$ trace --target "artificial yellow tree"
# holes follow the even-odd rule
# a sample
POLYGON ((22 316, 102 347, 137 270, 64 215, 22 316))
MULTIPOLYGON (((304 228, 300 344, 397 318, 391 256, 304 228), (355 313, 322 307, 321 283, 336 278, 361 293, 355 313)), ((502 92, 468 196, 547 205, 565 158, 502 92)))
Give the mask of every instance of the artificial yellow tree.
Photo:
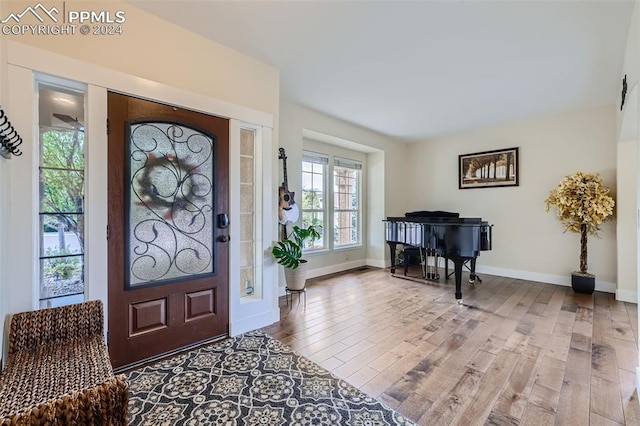
POLYGON ((603 183, 600 175, 596 173, 590 174, 579 171, 571 175, 565 176, 556 189, 551 191, 545 203, 547 213, 554 206, 557 211, 557 216, 564 225, 567 231, 581 234, 580 247, 580 275, 591 276, 587 271, 587 235, 597 236, 601 226, 604 222, 612 217, 615 200, 609 195, 610 191, 603 183))

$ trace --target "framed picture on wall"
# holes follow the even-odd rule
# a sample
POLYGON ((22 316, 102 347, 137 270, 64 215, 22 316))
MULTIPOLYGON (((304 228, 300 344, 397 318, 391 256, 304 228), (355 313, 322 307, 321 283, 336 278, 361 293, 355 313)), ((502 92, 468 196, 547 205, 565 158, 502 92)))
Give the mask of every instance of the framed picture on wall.
POLYGON ((459 173, 459 189, 513 186, 519 186, 518 172, 519 166, 518 148, 512 148, 481 152, 469 154, 459 155, 458 167, 459 173))

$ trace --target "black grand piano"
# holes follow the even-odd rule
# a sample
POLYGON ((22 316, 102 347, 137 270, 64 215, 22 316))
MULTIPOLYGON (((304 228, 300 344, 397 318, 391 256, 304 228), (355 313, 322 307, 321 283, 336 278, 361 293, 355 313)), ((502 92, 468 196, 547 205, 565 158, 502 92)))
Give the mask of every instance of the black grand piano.
MULTIPOLYGON (((448 266, 448 259, 454 263, 455 285, 455 296, 459 304, 462 304, 462 294, 461 290, 462 272, 465 263, 470 263, 470 283, 476 279, 475 269, 476 259, 482 251, 491 250, 491 243, 492 225, 479 218, 460 218, 457 213, 434 211, 407 212, 405 217, 386 217, 385 224, 386 240, 390 247, 391 259, 391 273, 395 273, 395 264, 397 244, 401 244, 405 247, 417 248, 427 256, 435 256, 435 264, 437 269, 437 256, 445 258, 445 278, 449 279, 448 266)), ((438 278, 438 274, 432 274, 431 278, 438 278)), ((423 269, 423 275, 426 279, 426 269, 423 269)), ((426 260, 423 267, 427 267, 426 260)))

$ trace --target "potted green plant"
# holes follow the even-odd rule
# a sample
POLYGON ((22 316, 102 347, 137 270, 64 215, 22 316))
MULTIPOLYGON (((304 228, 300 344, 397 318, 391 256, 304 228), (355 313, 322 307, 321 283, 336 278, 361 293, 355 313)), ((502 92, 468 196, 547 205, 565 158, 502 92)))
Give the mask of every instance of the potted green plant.
POLYGON ((305 241, 312 242, 322 237, 316 226, 312 225, 306 228, 301 228, 297 226, 293 226, 291 234, 284 240, 277 242, 272 249, 272 253, 278 264, 284 266, 285 278, 287 288, 291 290, 301 290, 305 287, 308 261, 302 258, 302 252, 305 241))
POLYGON ((554 206, 557 211, 557 216, 564 225, 566 231, 580 233, 580 270, 573 272, 571 277, 572 287, 576 292, 591 294, 595 288, 595 275, 589 273, 587 269, 587 235, 597 236, 603 222, 612 217, 615 203, 613 198, 609 195, 610 191, 603 183, 600 174, 588 174, 579 171, 571 175, 565 176, 556 189, 551 191, 545 203, 547 213, 554 206))

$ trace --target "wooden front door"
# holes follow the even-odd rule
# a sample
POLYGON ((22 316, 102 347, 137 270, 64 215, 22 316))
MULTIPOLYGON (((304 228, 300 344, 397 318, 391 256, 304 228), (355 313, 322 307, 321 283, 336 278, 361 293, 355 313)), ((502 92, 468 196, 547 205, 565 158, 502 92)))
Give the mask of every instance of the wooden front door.
POLYGON ((229 122, 225 119, 114 93, 108 93, 108 274, 109 350, 113 367, 124 366, 215 337, 228 335, 229 324, 228 301, 228 188, 229 122))

